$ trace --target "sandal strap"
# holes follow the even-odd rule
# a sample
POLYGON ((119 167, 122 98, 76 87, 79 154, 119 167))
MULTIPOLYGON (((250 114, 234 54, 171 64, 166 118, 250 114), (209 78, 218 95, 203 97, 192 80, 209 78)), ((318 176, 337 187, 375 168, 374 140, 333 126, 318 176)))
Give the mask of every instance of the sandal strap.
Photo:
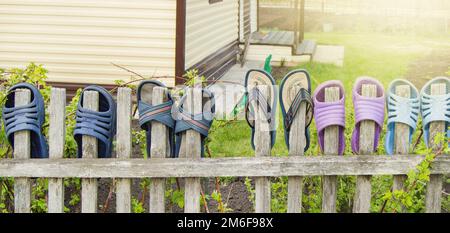
POLYGON ((430 95, 423 93, 421 100, 421 107, 422 111, 423 125, 425 126, 432 122, 437 121, 443 121, 450 122, 450 94, 442 95, 430 95))
POLYGON ((141 101, 138 103, 139 115, 139 124, 141 128, 145 130, 147 129, 146 125, 150 122, 155 121, 159 122, 172 129, 173 129, 175 125, 175 121, 172 116, 171 112, 173 104, 173 100, 169 100, 161 104, 155 105, 150 105, 146 103, 141 101))
POLYGON ((342 101, 337 102, 315 102, 314 114, 315 120, 317 127, 317 131, 319 132, 329 126, 336 125, 340 126, 345 127, 345 107, 342 101))
POLYGON ((378 126, 382 127, 384 122, 385 110, 385 98, 381 97, 375 98, 362 96, 358 95, 354 95, 353 98, 354 107, 355 115, 355 125, 365 120, 371 120, 375 122, 378 126))
POLYGON ((212 103, 211 104, 211 108, 209 111, 196 114, 191 114, 186 111, 183 106, 186 99, 186 95, 182 97, 178 106, 178 115, 176 120, 175 129, 175 135, 185 131, 190 130, 194 130, 202 135, 202 136, 207 137, 210 128, 213 120, 213 116, 215 111, 214 95, 208 91, 203 89, 202 92, 208 94, 211 98, 212 103))
POLYGON ((286 114, 284 121, 285 121, 285 130, 289 132, 294 119, 297 114, 300 107, 301 103, 305 102, 306 104, 306 123, 305 128, 308 128, 312 121, 312 110, 314 105, 310 94, 305 88, 301 88, 299 92, 296 95, 287 113, 286 114))
POLYGON ((202 113, 193 115, 184 112, 180 112, 179 118, 176 122, 175 131, 176 134, 179 133, 189 130, 194 130, 202 135, 202 136, 207 137, 210 128, 213 120, 205 119, 202 113))
POLYGON ((245 94, 248 96, 247 101, 245 108, 245 117, 248 124, 251 128, 254 128, 255 113, 254 110, 251 105, 252 102, 256 102, 262 109, 264 115, 271 128, 274 126, 275 122, 275 113, 272 109, 269 102, 268 101, 257 88, 253 88, 250 92, 245 94))
POLYGON ((388 119, 387 124, 398 123, 403 123, 408 125, 414 130, 416 129, 420 106, 419 99, 417 98, 409 98, 401 97, 391 93, 388 98, 388 119))
POLYGON ((10 108, 6 107, 3 108, 3 115, 5 126, 5 131, 7 136, 14 134, 16 132, 23 130, 30 130, 39 133, 40 131, 40 124, 38 120, 38 112, 37 107, 35 102, 30 104, 10 108))
POLYGON ((197 132, 201 135, 201 157, 204 157, 204 147, 203 149, 205 138, 209 135, 209 130, 212 124, 215 111, 215 99, 213 93, 203 88, 202 93, 206 93, 209 97, 211 102, 211 107, 208 111, 196 114, 191 114, 186 111, 183 107, 184 103, 186 100, 186 94, 182 97, 178 105, 178 111, 176 119, 175 127, 174 132, 176 136, 176 142, 174 154, 175 157, 178 157, 181 148, 182 132, 189 130, 193 130, 197 132))
POLYGON ((88 135, 96 138, 106 144, 109 143, 113 135, 113 127, 111 118, 112 118, 111 113, 105 112, 98 112, 94 111, 84 108, 78 108, 76 112, 76 123, 74 133, 76 135, 88 135))

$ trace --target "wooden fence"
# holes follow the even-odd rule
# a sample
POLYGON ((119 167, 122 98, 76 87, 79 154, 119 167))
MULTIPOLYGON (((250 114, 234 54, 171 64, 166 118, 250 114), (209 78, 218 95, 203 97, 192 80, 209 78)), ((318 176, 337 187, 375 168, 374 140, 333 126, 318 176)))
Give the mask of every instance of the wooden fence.
MULTIPOLYGON (((325 130, 325 156, 302 157, 305 143, 304 131, 306 106, 302 104, 293 124, 290 136, 291 148, 288 157, 270 157, 270 141, 267 124, 259 106, 255 106, 256 111, 255 158, 238 157, 230 158, 200 158, 200 135, 193 130, 185 133, 179 158, 168 158, 167 128, 158 122, 152 123, 152 136, 151 159, 131 159, 132 147, 131 129, 132 109, 132 91, 128 88, 119 88, 117 96, 117 158, 105 159, 97 159, 97 141, 89 136, 83 136, 83 159, 64 159, 65 121, 65 89, 52 88, 49 111, 50 115, 49 141, 50 159, 30 159, 30 136, 28 131, 19 132, 14 135, 15 139, 14 159, 0 159, 0 177, 15 177, 14 194, 15 213, 30 212, 31 192, 30 178, 39 177, 48 178, 48 211, 52 213, 62 213, 64 206, 64 193, 63 178, 70 177, 82 178, 81 212, 97 212, 97 178, 116 178, 116 211, 122 213, 131 211, 131 178, 151 178, 149 211, 153 213, 165 212, 165 178, 172 177, 185 178, 185 212, 200 212, 200 177, 224 177, 235 176, 255 178, 256 212, 270 212, 270 182, 269 177, 288 176, 288 212, 295 213, 301 212, 302 176, 323 176, 323 212, 336 212, 337 175, 357 175, 357 180, 354 207, 353 211, 358 213, 369 212, 371 195, 371 175, 394 174, 394 189, 401 189, 406 174, 420 163, 424 157, 419 155, 407 155, 409 149, 408 140, 407 126, 400 124, 396 125, 396 151, 398 155, 392 156, 369 156, 373 152, 374 134, 374 122, 366 121, 361 124, 361 150, 366 155, 350 156, 336 156, 338 145, 337 140, 338 128, 330 127, 325 130)), ((442 175, 450 172, 450 157, 440 156, 432 163, 431 180, 427 187, 426 212, 440 212, 441 206, 442 175)), ((188 90, 186 108, 195 113, 201 112, 202 94, 198 88, 188 90)), ((88 91, 83 98, 84 106, 94 110, 98 110, 98 92, 88 91)), ((30 91, 20 90, 15 93, 16 105, 22 105, 30 102, 30 91)), ((165 89, 155 87, 151 97, 153 104, 163 103, 165 89)), ((327 88, 326 93, 326 101, 336 101, 339 97, 339 88, 327 88)), ((376 87, 367 85, 363 87, 363 94, 370 97, 376 95, 376 87)), ((432 134, 443 131, 444 122, 432 124, 432 134)), ((409 88, 399 87, 397 93, 404 96, 408 95, 409 88)), ((446 90, 436 86, 432 88, 436 94, 446 90)), ((261 93, 269 90, 260 88, 261 93)))

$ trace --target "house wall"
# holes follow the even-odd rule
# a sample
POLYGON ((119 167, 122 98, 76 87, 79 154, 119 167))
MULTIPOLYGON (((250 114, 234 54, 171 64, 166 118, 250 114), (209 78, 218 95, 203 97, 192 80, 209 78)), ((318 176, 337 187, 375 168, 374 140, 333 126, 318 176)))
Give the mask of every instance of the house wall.
MULTIPOLYGON (((187 0, 186 13, 186 38, 185 69, 189 69, 206 58, 230 45, 238 40, 239 20, 239 0, 224 0, 221 2, 210 4, 208 0, 187 0)), ((234 49, 229 49, 230 53, 234 53, 234 49)))
POLYGON ((251 32, 254 32, 258 30, 258 5, 257 1, 259 0, 250 0, 251 2, 251 32))
MULTIPOLYGON (((110 63, 117 63, 146 76, 175 76, 175 44, 176 0, 92 0, 88 1, 80 0, 0 0, 0 67, 14 67, 23 66, 31 61, 43 64, 49 71, 49 81, 60 82, 110 84, 119 79, 129 81, 131 74, 114 66, 110 63)), ((173 77, 161 80, 171 86, 174 81, 173 77)))
POLYGON ((239 33, 240 37, 239 39, 241 43, 245 43, 245 36, 244 38, 245 33, 244 12, 245 12, 244 7, 244 5, 249 3, 250 5, 250 32, 256 32, 258 29, 258 5, 257 0, 239 0, 239 33))

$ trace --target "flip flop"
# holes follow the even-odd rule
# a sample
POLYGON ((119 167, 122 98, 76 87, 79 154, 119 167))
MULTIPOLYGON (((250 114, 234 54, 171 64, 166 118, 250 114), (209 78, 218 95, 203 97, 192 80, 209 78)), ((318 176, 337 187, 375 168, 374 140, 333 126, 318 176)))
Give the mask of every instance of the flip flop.
POLYGON ((359 151, 360 123, 365 120, 371 120, 375 122, 375 133, 373 149, 375 151, 378 145, 381 131, 383 126, 385 113, 385 92, 382 84, 377 80, 372 78, 366 77, 362 77, 357 79, 354 85, 353 90, 353 101, 355 113, 355 127, 352 136, 351 144, 353 152, 357 154, 359 151), (362 86, 365 84, 371 84, 376 86, 376 97, 368 97, 362 96, 362 86))
POLYGON ((345 125, 345 91, 342 82, 340 81, 331 80, 323 83, 317 87, 315 91, 313 96, 314 108, 314 115, 317 129, 319 145, 322 151, 324 150, 324 132, 326 127, 333 126, 339 126, 339 143, 338 154, 341 155, 343 154, 345 147, 345 139, 344 135, 345 125), (333 102, 325 102, 325 89, 331 87, 338 87, 340 90, 340 97, 339 101, 333 102))
POLYGON ((445 127, 446 137, 450 139, 450 128, 449 130, 450 122, 450 79, 446 77, 438 77, 431 80, 425 84, 420 93, 421 101, 421 113, 423 120, 422 125, 423 123, 424 140, 427 147, 429 146, 430 134, 430 123, 437 121, 445 121, 445 127), (441 84, 441 83, 446 85, 445 94, 439 95, 431 95, 431 85, 436 84, 441 84))
POLYGON ((179 158, 179 155, 182 143, 183 134, 188 130, 193 130, 197 132, 201 135, 201 156, 204 157, 204 143, 207 136, 208 136, 209 130, 212 124, 215 111, 215 99, 213 93, 206 89, 202 89, 203 101, 202 99, 203 106, 202 108, 204 112, 197 114, 191 114, 186 110, 184 108, 184 103, 186 100, 187 95, 184 95, 180 100, 177 109, 177 114, 178 114, 175 125, 175 156, 179 158), (210 108, 205 111, 206 103, 210 104, 210 108))
POLYGON ((311 87, 310 76, 306 70, 295 70, 288 73, 283 79, 280 86, 280 102, 283 118, 283 122, 285 130, 284 134, 287 147, 289 150, 289 139, 291 126, 294 119, 299 109, 302 102, 306 102, 306 115, 305 134, 306 142, 305 146, 304 151, 308 150, 310 143, 310 136, 309 127, 312 121, 313 115, 313 104, 311 96, 311 87), (293 93, 293 88, 297 87, 301 87, 298 93, 293 93))
POLYGON ((116 104, 111 95, 107 90, 99 86, 92 85, 85 88, 81 94, 76 113, 76 122, 74 132, 74 137, 78 147, 77 155, 80 159, 82 156, 82 135, 88 135, 97 138, 98 142, 98 158, 110 158, 112 151, 112 144, 113 138, 116 132, 116 104), (97 91, 99 94, 99 111, 93 111, 83 107, 83 99, 85 91, 97 91))
POLYGON ((252 131, 251 142, 253 149, 255 149, 254 139, 255 131, 255 121, 254 110, 251 103, 259 103, 262 108, 263 108, 270 127, 271 147, 272 149, 274 145, 276 138, 276 130, 275 126, 276 120, 275 120, 277 97, 277 93, 274 79, 270 74, 262 70, 252 69, 247 72, 245 79, 245 85, 246 91, 247 101, 245 109, 245 116, 246 120, 252 131), (268 96, 263 96, 259 90, 255 87, 260 86, 270 86, 268 96))
POLYGON ((418 91, 414 85, 406 80, 400 79, 396 79, 390 83, 389 87, 387 90, 387 111, 388 115, 387 126, 387 130, 385 140, 385 149, 388 154, 391 155, 393 154, 394 145, 395 127, 395 123, 403 123, 409 126, 409 143, 411 143, 412 136, 416 128, 419 115, 419 110, 420 106, 419 95, 418 91), (410 98, 401 97, 395 94, 396 87, 400 85, 405 85, 409 86, 411 91, 410 98))
POLYGON ((168 127, 169 139, 169 149, 170 147, 169 155, 173 158, 174 134, 175 121, 171 114, 172 107, 174 102, 171 95, 167 90, 166 95, 163 103, 156 105, 152 105, 152 95, 154 87, 160 87, 167 88, 164 84, 158 81, 152 80, 148 80, 140 83, 137 89, 137 96, 139 115, 139 124, 141 128, 146 131, 146 139, 147 145, 146 149, 148 158, 150 157, 151 141, 151 122, 156 121, 163 124, 168 127))
POLYGON ((14 150, 14 133, 20 131, 30 131, 31 153, 31 158, 48 158, 48 146, 45 138, 42 132, 42 125, 44 124, 45 114, 44 100, 38 89, 34 86, 28 83, 19 83, 10 88, 6 97, 7 99, 3 109, 3 117, 7 139, 14 150), (31 93, 31 103, 24 105, 15 107, 15 89, 28 89, 31 93))

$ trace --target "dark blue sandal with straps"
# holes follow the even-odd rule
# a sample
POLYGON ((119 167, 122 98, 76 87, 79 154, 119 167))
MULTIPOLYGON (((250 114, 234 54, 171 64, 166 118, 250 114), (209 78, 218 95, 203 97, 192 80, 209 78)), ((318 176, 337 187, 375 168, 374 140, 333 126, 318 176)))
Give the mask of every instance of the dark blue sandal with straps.
POLYGON ((197 114, 191 114, 184 109, 184 103, 186 100, 186 94, 181 98, 177 108, 177 116, 175 130, 175 139, 176 143, 175 148, 175 156, 179 158, 179 155, 182 143, 182 133, 188 130, 193 130, 201 134, 201 156, 204 157, 204 142, 209 132, 213 119, 215 111, 215 99, 213 93, 205 89, 202 89, 203 101, 203 111, 206 102, 210 100, 210 109, 205 112, 197 114))
POLYGON ((154 87, 162 87, 167 88, 164 84, 158 81, 151 80, 147 80, 140 83, 137 89, 137 96, 139 115, 139 124, 141 128, 146 131, 146 146, 147 156, 150 157, 151 139, 151 122, 156 121, 163 124, 168 127, 169 135, 170 156, 173 157, 174 155, 174 133, 175 121, 172 116, 171 112, 173 104, 173 100, 171 94, 167 91, 165 100, 162 104, 154 105, 151 103, 152 93, 154 87))
POLYGON ((116 132, 116 104, 111 95, 107 90, 99 86, 92 85, 85 88, 82 93, 79 101, 76 113, 76 123, 74 133, 74 137, 78 146, 77 154, 80 159, 82 156, 82 136, 87 135, 97 138, 98 142, 98 158, 110 158, 112 153, 112 142, 116 132), (97 91, 99 94, 99 111, 94 111, 83 107, 83 99, 85 91, 97 91))
POLYGON ((31 158, 48 158, 48 147, 44 136, 42 133, 42 125, 44 124, 45 116, 45 110, 43 97, 36 87, 28 83, 20 83, 10 87, 5 105, 3 108, 3 114, 2 118, 4 120, 6 135, 9 142, 14 148, 14 133, 16 132, 25 130, 30 131, 31 153, 31 158), (29 89, 31 93, 31 103, 24 105, 15 107, 15 89, 29 89))

